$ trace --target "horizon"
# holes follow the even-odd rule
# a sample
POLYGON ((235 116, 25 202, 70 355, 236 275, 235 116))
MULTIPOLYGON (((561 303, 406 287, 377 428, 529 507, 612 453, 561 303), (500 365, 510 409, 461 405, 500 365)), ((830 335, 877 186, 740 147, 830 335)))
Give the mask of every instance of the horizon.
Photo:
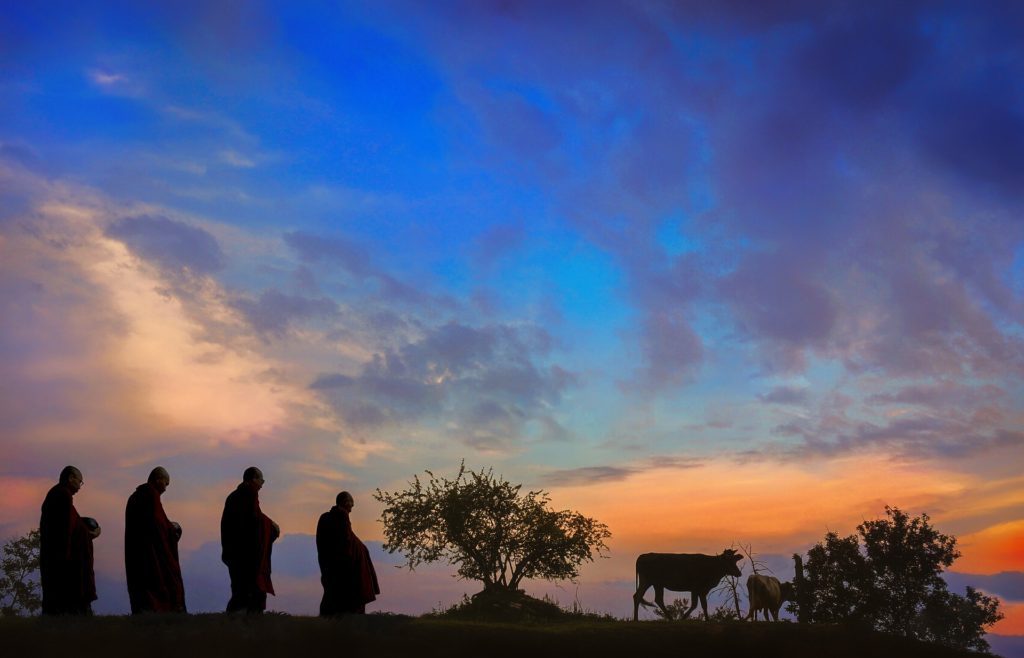
POLYGON ((104 527, 96 544, 97 612, 127 612, 122 550, 125 501, 155 465, 168 468, 167 515, 181 524, 186 597, 211 610, 228 579, 216 549, 222 502, 251 464, 265 472, 261 506, 283 529, 269 609, 305 614, 320 602, 315 555, 306 555, 317 520, 343 488, 354 494, 353 528, 381 560, 382 596, 369 609, 421 613, 475 591, 444 564, 408 573, 382 552, 375 489, 397 490, 416 475, 485 468, 608 525, 610 556, 582 567, 579 588, 531 583, 526 590, 613 614, 631 605, 632 562, 642 552, 716 553, 738 542, 768 560, 780 580, 792 579, 792 554, 896 507, 959 539, 950 591, 971 585, 1000 598, 1005 617, 991 633, 1024 638, 1024 180, 1024 10, 1014 4, 789 2, 413 3, 153 3, 141 8, 87 1, 59 10, 0 1, 0 541, 36 528, 43 496, 69 462, 85 474, 75 507, 104 527))

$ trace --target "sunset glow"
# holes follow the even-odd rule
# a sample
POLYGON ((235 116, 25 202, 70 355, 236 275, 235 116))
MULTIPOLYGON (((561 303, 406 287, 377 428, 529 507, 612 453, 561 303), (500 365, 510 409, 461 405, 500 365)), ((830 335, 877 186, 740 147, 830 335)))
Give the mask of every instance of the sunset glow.
POLYGON ((217 543, 222 503, 248 465, 264 469, 263 510, 283 528, 279 595, 269 608, 309 614, 319 587, 310 535, 340 489, 354 492, 354 529, 389 566, 377 609, 417 613, 476 589, 443 564, 414 574, 393 569, 400 556, 384 556, 375 489, 395 490, 426 470, 453 476, 463 458, 609 525, 610 558, 586 566, 579 587, 586 606, 625 615, 636 555, 645 551, 716 552, 735 543, 749 546, 789 580, 793 560, 832 530, 844 536, 893 505, 959 538, 951 590, 973 583, 1006 603, 996 634, 1024 635, 1024 264, 1024 13, 1008 4, 756 2, 547 3, 543 2, 131 3, 86 2, 60 13, 29 3, 7 3, 0 19, 0 539, 35 528, 42 498, 66 463, 80 467, 86 480, 75 506, 104 525, 95 549, 101 613, 125 613, 122 544, 125 500, 158 463, 172 475, 163 506, 180 525, 189 610, 222 610, 226 597, 217 543))

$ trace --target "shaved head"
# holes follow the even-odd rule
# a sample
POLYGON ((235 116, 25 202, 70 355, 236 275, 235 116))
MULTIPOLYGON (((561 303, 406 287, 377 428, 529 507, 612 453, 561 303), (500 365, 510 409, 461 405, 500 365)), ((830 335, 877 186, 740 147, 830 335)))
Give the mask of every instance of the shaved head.
POLYGON ((347 491, 341 491, 336 498, 336 505, 350 514, 354 506, 354 500, 351 494, 347 491))
POLYGON ((59 483, 68 487, 74 496, 79 491, 83 484, 83 476, 80 470, 73 466, 69 465, 62 470, 59 477, 59 483))
POLYGON ((168 472, 165 468, 158 466, 151 471, 147 482, 156 489, 161 494, 165 492, 170 483, 170 477, 168 472))
POLYGON ((253 483, 253 484, 258 492, 263 487, 265 480, 262 472, 258 467, 253 466, 246 468, 243 474, 243 482, 253 483))

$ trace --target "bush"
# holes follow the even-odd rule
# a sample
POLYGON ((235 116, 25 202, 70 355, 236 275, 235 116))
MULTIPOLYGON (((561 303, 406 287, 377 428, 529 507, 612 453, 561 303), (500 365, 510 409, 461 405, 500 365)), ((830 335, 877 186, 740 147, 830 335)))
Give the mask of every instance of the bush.
POLYGON ((34 529, 25 535, 5 542, 0 551, 0 615, 5 616, 34 614, 41 609, 41 589, 38 579, 39 571, 40 534, 38 529, 34 529))

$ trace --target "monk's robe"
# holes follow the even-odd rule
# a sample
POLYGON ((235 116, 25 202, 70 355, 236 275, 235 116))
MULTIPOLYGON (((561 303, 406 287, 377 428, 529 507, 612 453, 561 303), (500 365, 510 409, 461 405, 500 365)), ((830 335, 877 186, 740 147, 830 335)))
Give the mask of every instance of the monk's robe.
POLYGON ((341 614, 364 613, 366 604, 375 600, 380 591, 376 574, 368 550, 361 540, 353 533, 348 512, 335 505, 330 511, 322 514, 318 522, 316 538, 318 556, 324 593, 320 607, 321 617, 341 614))
POLYGON ((73 505, 72 490, 65 484, 58 484, 50 489, 42 505, 40 524, 40 576, 42 591, 42 613, 48 615, 75 614, 91 614, 91 601, 97 600, 93 564, 93 542, 88 528, 73 505))
POLYGON ((178 536, 177 531, 165 514, 161 501, 161 493, 151 482, 139 486, 127 501, 125 521, 125 564, 127 585, 132 613, 137 614, 147 612, 185 612, 184 590, 178 554, 178 536))
POLYGON ((227 608, 228 612, 240 611, 259 612, 265 611, 267 594, 274 594, 271 578, 271 559, 272 543, 277 537, 272 520, 261 512, 258 497, 258 488, 255 482, 242 482, 226 499, 221 523, 222 561, 227 565, 231 582, 231 596, 227 608))

